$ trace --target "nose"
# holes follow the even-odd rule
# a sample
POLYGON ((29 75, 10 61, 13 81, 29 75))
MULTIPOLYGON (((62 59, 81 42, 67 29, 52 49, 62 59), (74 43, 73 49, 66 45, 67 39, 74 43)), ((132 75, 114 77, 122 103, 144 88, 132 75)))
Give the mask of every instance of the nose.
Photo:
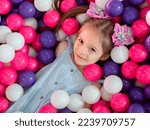
POLYGON ((79 51, 79 54, 83 57, 85 57, 88 53, 87 48, 84 46, 82 46, 79 51))

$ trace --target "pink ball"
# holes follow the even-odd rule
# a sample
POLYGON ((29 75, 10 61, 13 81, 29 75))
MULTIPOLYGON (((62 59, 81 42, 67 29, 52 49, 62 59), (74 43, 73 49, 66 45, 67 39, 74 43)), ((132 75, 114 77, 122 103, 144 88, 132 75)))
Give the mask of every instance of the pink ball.
POLYGON ((1 70, 4 66, 4 63, 2 62, 0 62, 0 68, 1 70))
POLYGON ((84 72, 83 73, 85 78, 90 81, 94 82, 98 80, 102 77, 102 70, 100 66, 96 64, 90 64, 92 65, 88 65, 84 68, 84 72))
POLYGON ((116 93, 118 94, 114 94, 111 99, 110 102, 111 108, 116 112, 126 112, 130 104, 130 102, 128 96, 122 93, 116 93))
POLYGON ((77 7, 77 4, 75 0, 63 0, 60 5, 60 8, 63 13, 65 13, 75 7, 77 7))
POLYGON ((136 62, 132 61, 127 61, 124 63, 123 64, 121 68, 121 71, 123 76, 129 79, 133 79, 136 78, 136 72, 139 67, 139 66, 136 62))
POLYGON ((148 6, 145 7, 140 10, 140 19, 146 20, 145 19, 147 13, 150 9, 150 7, 148 6))
POLYGON ((112 17, 111 20, 113 23, 117 23, 121 24, 122 23, 121 18, 120 16, 115 16, 117 17, 112 17))
POLYGON ((146 1, 150 6, 150 0, 146 0, 146 1))
POLYGON ((47 104, 43 106, 39 109, 38 113, 57 113, 57 109, 53 106, 51 104, 47 104))
POLYGON ((33 57, 28 57, 28 64, 26 68, 28 70, 32 70, 30 71, 36 72, 37 71, 39 67, 37 59, 33 57))
POLYGON ((42 46, 39 40, 39 35, 37 33, 36 39, 35 39, 33 43, 32 41, 32 47, 37 51, 38 51, 43 48, 42 47, 42 46))
POLYGON ((11 4, 10 0, 0 0, 0 15, 4 15, 8 13, 9 13, 12 8, 12 4, 11 4))
POLYGON ((11 67, 5 67, 1 69, 0 72, 0 82, 4 84, 5 85, 9 85, 15 83, 17 78, 17 72, 11 67))
POLYGON ((6 21, 7 25, 11 30, 16 31, 20 30, 20 29, 23 25, 24 23, 24 19, 18 14, 17 14, 13 13, 15 14, 11 14, 7 17, 6 21))
POLYGON ((111 113, 111 111, 109 110, 110 109, 104 106, 99 106, 95 109, 94 109, 93 113, 111 113))
POLYGON ((147 50, 143 44, 138 44, 140 43, 136 44, 133 44, 129 50, 129 56, 131 59, 132 60, 136 62, 143 62, 145 59, 146 61, 146 59, 148 56, 148 51, 147 50))
POLYGON ((19 50, 15 52, 21 52, 23 54, 28 55, 29 53, 29 49, 28 45, 24 44, 24 46, 19 50))
POLYGON ((69 18, 65 19, 62 23, 62 28, 63 32, 67 34, 68 35, 72 35, 77 33, 79 29, 79 22, 74 18, 69 18))
POLYGON ((12 67, 16 70, 23 70, 27 67, 28 63, 28 56, 20 52, 16 52, 14 59, 10 62, 11 67, 12 67))
POLYGON ((36 33, 35 29, 31 28, 33 27, 27 26, 23 26, 20 30, 20 32, 23 36, 25 40, 25 43, 29 44, 33 42, 36 38, 36 33))
POLYGON ((150 84, 150 65, 144 65, 140 66, 137 70, 136 75, 137 80, 142 83, 146 84, 150 84))
POLYGON ((0 97, 0 113, 4 112, 8 109, 9 105, 9 101, 5 98, 4 97, 0 97))
POLYGON ((59 15, 58 11, 54 10, 50 10, 46 12, 44 16, 44 19, 43 19, 46 26, 51 27, 49 28, 54 28, 58 23, 60 19, 60 13, 59 15))
POLYGON ((139 19, 141 20, 137 20, 133 23, 131 28, 132 30, 133 35, 137 37, 145 37, 149 34, 150 30, 150 28, 146 22, 145 20, 139 19))
POLYGON ((0 97, 5 95, 6 87, 6 86, 0 83, 0 97))

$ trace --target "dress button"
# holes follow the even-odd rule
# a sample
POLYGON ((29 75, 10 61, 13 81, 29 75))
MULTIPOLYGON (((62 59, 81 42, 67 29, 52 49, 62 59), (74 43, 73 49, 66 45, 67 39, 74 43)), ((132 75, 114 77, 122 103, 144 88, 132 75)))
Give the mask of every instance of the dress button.
POLYGON ((57 85, 59 83, 57 81, 53 84, 57 85))
POLYGON ((70 69, 70 72, 73 72, 74 70, 75 69, 70 69))
POLYGON ((40 99, 43 99, 43 96, 41 96, 40 99))

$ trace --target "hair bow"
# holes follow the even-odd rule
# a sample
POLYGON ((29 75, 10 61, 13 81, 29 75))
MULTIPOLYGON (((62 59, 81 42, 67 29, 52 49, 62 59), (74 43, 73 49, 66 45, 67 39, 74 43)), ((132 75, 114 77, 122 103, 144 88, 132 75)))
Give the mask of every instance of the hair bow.
POLYGON ((134 38, 133 40, 132 35, 131 37, 128 33, 128 26, 126 25, 121 26, 117 23, 116 23, 114 28, 114 32, 112 36, 112 39, 115 46, 128 45, 133 43, 134 42, 134 38))
POLYGON ((87 15, 93 18, 104 19, 108 19, 111 17, 105 13, 104 10, 100 9, 94 2, 90 2, 89 8, 86 13, 87 15))

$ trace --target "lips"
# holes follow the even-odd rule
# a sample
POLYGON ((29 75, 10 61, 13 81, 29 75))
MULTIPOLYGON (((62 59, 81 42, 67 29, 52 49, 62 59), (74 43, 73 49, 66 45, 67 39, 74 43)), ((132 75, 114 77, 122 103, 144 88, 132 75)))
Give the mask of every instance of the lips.
POLYGON ((86 60, 84 58, 77 54, 76 55, 77 59, 82 60, 86 60))

